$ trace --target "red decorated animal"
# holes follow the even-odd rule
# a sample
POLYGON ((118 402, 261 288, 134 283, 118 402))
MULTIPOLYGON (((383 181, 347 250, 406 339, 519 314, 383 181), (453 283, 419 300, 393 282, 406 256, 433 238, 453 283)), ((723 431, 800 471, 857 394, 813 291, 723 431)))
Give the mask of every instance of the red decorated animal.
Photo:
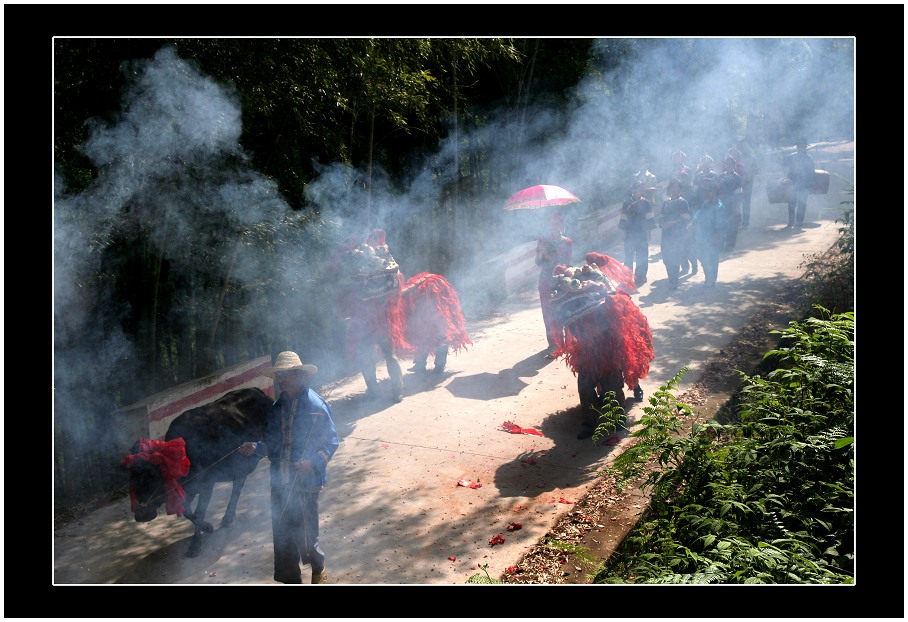
POLYGON ((247 388, 229 392, 214 402, 185 411, 172 421, 163 440, 139 439, 122 462, 129 469, 129 485, 132 511, 137 522, 147 522, 156 518, 158 509, 165 501, 167 514, 181 515, 193 522, 195 530, 186 555, 194 558, 201 550, 201 533, 212 533, 214 527, 204 519, 216 482, 232 482, 231 496, 220 527, 230 526, 234 521, 238 500, 248 475, 253 472, 262 456, 243 457, 236 450, 243 442, 261 438, 266 417, 272 404, 271 398, 258 388, 247 388), (192 503, 197 495, 198 499, 193 512, 192 503))

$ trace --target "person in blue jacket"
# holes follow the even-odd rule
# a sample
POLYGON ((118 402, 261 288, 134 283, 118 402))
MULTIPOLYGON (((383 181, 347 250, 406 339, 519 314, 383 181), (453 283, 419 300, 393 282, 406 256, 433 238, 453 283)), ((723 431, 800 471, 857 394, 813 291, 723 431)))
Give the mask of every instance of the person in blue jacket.
POLYGON ((265 373, 274 378, 280 389, 280 394, 272 406, 265 424, 263 438, 257 442, 246 442, 238 449, 242 455, 249 456, 256 452, 262 453, 270 459, 272 524, 274 556, 274 579, 281 583, 302 584, 301 564, 310 564, 312 572, 311 584, 327 584, 326 557, 319 544, 318 498, 327 480, 327 466, 339 445, 331 409, 327 402, 308 386, 308 381, 317 370, 316 366, 303 363, 295 352, 286 351, 279 354, 274 366, 265 373))

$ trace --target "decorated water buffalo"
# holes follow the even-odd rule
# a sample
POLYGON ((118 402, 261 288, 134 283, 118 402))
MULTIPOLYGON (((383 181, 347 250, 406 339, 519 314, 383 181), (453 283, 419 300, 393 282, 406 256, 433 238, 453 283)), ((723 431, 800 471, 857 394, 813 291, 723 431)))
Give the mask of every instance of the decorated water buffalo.
POLYGON ((266 417, 272 403, 271 398, 258 388, 246 388, 229 392, 214 402, 185 411, 172 421, 163 440, 138 439, 129 454, 120 461, 128 468, 131 509, 137 522, 148 522, 156 518, 160 506, 165 503, 167 514, 182 515, 194 524, 195 530, 186 555, 193 558, 201 552, 201 533, 212 533, 214 527, 204 518, 216 482, 232 482, 231 495, 220 527, 230 526, 234 521, 239 497, 247 477, 256 467, 261 456, 242 457, 236 450, 245 440, 261 438, 266 417), (191 504, 197 495, 198 499, 194 512, 191 504))

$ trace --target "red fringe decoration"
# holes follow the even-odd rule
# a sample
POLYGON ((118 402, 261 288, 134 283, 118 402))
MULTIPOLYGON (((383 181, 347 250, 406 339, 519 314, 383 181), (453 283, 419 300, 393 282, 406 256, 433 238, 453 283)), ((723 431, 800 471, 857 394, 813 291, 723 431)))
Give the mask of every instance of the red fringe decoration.
POLYGON ((556 331, 558 349, 556 356, 564 355, 566 363, 576 375, 579 368, 590 370, 598 378, 617 370, 621 370, 628 388, 633 389, 639 380, 647 376, 650 362, 655 358, 651 331, 646 318, 627 293, 618 292, 606 296, 603 303, 587 315, 570 323, 560 331, 556 331))
POLYGON ((403 287, 402 305, 405 322, 405 340, 417 350, 433 352, 438 345, 445 343, 456 353, 473 343, 467 333, 457 292, 443 276, 427 272, 423 272, 409 278, 403 287))
MULTIPOLYGON (((190 467, 190 462, 186 454, 184 438, 176 438, 170 441, 164 441, 144 439, 138 439, 139 451, 122 458, 121 463, 129 467, 137 461, 145 461, 160 466, 166 493, 166 504, 167 514, 183 515, 186 495, 178 479, 187 475, 190 467)), ((137 505, 136 493, 133 484, 130 484, 131 511, 135 512, 137 505)))

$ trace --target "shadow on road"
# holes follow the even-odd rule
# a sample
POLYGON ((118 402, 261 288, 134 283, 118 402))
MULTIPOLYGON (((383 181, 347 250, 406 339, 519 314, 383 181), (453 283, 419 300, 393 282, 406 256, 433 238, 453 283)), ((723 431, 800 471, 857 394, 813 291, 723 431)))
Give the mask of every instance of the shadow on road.
POLYGON ((449 392, 456 397, 469 399, 484 400, 496 399, 518 395, 529 384, 520 379, 536 376, 541 369, 553 360, 544 358, 543 353, 537 353, 520 361, 510 368, 503 369, 496 373, 485 372, 468 376, 459 376, 451 381, 446 387, 449 392))

